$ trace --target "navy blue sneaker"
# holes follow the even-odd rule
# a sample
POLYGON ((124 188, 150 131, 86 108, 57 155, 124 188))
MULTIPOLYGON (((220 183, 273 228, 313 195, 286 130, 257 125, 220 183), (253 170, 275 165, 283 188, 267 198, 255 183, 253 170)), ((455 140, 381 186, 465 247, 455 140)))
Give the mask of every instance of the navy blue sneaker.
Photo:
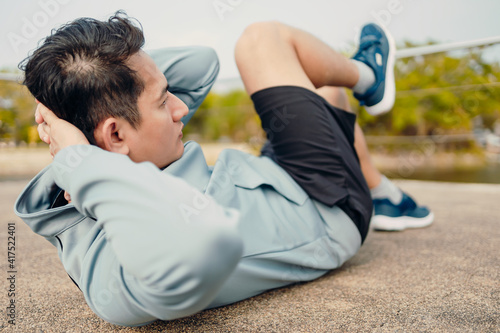
POLYGON ((363 94, 354 93, 354 97, 360 102, 360 105, 364 105, 367 112, 373 115, 379 115, 387 112, 393 107, 395 98, 394 64, 396 47, 393 39, 389 32, 382 27, 373 23, 371 23, 364 26, 361 32, 359 49, 352 59, 359 61, 365 64, 373 70, 375 75, 375 83, 363 94))
POLYGON ((373 199, 374 215, 371 220, 371 225, 375 230, 394 231, 399 231, 408 228, 418 228, 430 225, 434 219, 434 214, 426 207, 422 206, 418 206, 412 198, 403 192, 403 197, 401 203, 397 205, 393 204, 389 199, 373 199))

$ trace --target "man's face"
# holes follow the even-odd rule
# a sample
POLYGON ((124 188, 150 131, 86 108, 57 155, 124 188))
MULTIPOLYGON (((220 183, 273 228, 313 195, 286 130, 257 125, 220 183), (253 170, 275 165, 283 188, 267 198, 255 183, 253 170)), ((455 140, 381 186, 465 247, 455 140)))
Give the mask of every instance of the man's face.
POLYGON ((136 162, 150 161, 160 168, 165 167, 181 157, 184 151, 182 140, 182 132, 183 124, 180 119, 188 113, 188 108, 181 100, 169 92, 166 78, 153 61, 145 52, 141 51, 132 56, 128 61, 130 68, 136 71, 144 83, 145 87, 137 102, 141 117, 141 121, 137 130, 132 130, 131 135, 126 138, 130 150, 128 156, 136 162))

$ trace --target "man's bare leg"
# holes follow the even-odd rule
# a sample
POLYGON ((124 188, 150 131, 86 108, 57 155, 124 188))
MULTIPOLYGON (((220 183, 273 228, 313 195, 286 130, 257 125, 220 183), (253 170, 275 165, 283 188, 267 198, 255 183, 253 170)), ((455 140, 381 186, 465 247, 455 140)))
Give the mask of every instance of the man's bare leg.
MULTIPOLYGON (((235 51, 236 62, 246 89, 249 95, 267 88, 283 86, 298 86, 314 92, 320 87, 344 87, 358 89, 360 84, 370 80, 366 70, 366 65, 370 65, 368 71, 371 76, 376 75, 377 98, 381 97, 380 83, 384 76, 379 76, 382 69, 375 66, 376 59, 375 55, 380 55, 380 51, 374 43, 372 49, 366 53, 366 63, 359 64, 359 61, 352 61, 346 58, 307 32, 276 22, 263 22, 253 24, 247 28, 237 43, 235 51)), ((388 223, 380 226, 386 230, 400 230, 410 227, 418 227, 430 224, 433 218, 428 210, 423 211, 415 204, 411 198, 404 196, 401 206, 388 201, 389 209, 400 210, 405 209, 401 213, 403 220, 394 222, 391 215, 388 223), (409 213, 420 215, 429 215, 423 223, 422 217, 418 215, 414 224, 414 217, 406 214, 408 205, 416 207, 409 213), (411 221, 407 223, 407 216, 411 221)), ((386 178, 381 176, 371 163, 362 134, 358 126, 357 131, 356 149, 359 149, 363 160, 364 170, 360 170, 360 176, 365 178, 364 171, 371 186, 375 186, 371 194, 383 185, 395 186, 386 178)), ((386 94, 379 104, 370 99, 370 109, 376 113, 383 112, 386 105, 393 105, 393 91, 386 94)), ((373 25, 367 25, 365 42, 370 42, 370 38, 379 38, 381 30, 373 25), (374 29, 378 31, 373 35, 369 36, 374 29)), ((302 151, 303 157, 296 158, 293 163, 301 165, 301 158, 316 158, 322 162, 322 156, 312 156, 302 151)), ((302 145, 301 141, 295 141, 295 145, 302 145)), ((302 121, 306 124, 308 119, 303 117, 302 121)), ((354 171, 357 167, 353 166, 349 171, 354 171)), ((367 102, 370 97, 362 100, 367 102)), ((369 94, 368 90, 365 95, 369 94)))
POLYGON ((235 50, 235 59, 246 89, 249 95, 266 88, 277 86, 290 85, 302 87, 313 91, 317 88, 325 86, 336 86, 352 88, 359 81, 359 72, 357 67, 349 60, 309 33, 277 22, 261 22, 250 25, 244 32, 238 41, 235 50))
MULTIPOLYGON (((369 188, 372 189, 380 184, 382 176, 374 164, 369 152, 363 132, 360 126, 356 122, 355 127, 355 140, 354 144, 360 163, 362 171, 369 188)), ((323 87, 316 90, 316 93, 321 96, 332 105, 345 111, 352 112, 352 110, 347 95, 344 90, 336 87, 323 87)))
POLYGON ((315 92, 317 88, 324 86, 338 86, 352 88, 365 79, 365 75, 360 67, 307 32, 276 22, 254 23, 246 29, 238 41, 235 50, 236 63, 248 94, 252 96, 255 108, 261 120, 262 126, 268 135, 270 151, 264 150, 263 154, 270 157, 288 173, 307 194, 312 199, 329 207, 338 206, 357 226, 363 241, 366 236, 372 211, 372 202, 369 190, 349 139, 354 136, 353 125, 354 118, 330 109, 315 92))

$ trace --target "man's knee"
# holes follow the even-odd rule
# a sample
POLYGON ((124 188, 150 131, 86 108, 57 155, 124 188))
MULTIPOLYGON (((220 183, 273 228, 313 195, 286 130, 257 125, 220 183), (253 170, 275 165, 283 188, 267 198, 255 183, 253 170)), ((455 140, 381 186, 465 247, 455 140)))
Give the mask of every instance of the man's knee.
POLYGON ((282 23, 275 21, 264 21, 262 22, 257 22, 253 23, 246 27, 241 36, 239 40, 244 42, 244 43, 260 41, 262 38, 266 38, 271 35, 275 32, 279 32, 280 27, 282 23))
POLYGON ((253 23, 246 28, 236 43, 235 52, 236 61, 249 53, 258 52, 266 48, 261 47, 268 42, 272 42, 278 38, 284 38, 286 33, 283 24, 277 21, 267 21, 263 22, 259 22, 253 23))

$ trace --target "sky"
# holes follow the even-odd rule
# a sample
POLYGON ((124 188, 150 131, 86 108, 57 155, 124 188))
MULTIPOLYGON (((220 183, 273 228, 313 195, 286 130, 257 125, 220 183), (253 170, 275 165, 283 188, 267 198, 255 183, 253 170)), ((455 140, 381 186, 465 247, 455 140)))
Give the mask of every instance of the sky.
MULTIPOLYGON (((145 49, 154 49, 168 46, 201 45, 213 47, 217 52, 221 64, 220 79, 236 78, 238 74, 233 57, 233 48, 238 37, 249 23, 267 20, 277 20, 307 30, 331 46, 345 53, 352 54, 361 26, 368 22, 377 22, 385 24, 399 45, 405 40, 417 43, 422 43, 432 40, 440 43, 464 41, 496 36, 500 36, 500 1, 496 0, 354 0, 350 1, 320 0, 299 1, 295 0, 139 0, 0 0, 0 68, 15 68, 20 61, 25 58, 52 29, 79 17, 107 18, 118 9, 122 9, 141 22, 146 38, 145 49)), ((493 61, 500 61, 500 45, 487 48, 486 58, 493 61)))

